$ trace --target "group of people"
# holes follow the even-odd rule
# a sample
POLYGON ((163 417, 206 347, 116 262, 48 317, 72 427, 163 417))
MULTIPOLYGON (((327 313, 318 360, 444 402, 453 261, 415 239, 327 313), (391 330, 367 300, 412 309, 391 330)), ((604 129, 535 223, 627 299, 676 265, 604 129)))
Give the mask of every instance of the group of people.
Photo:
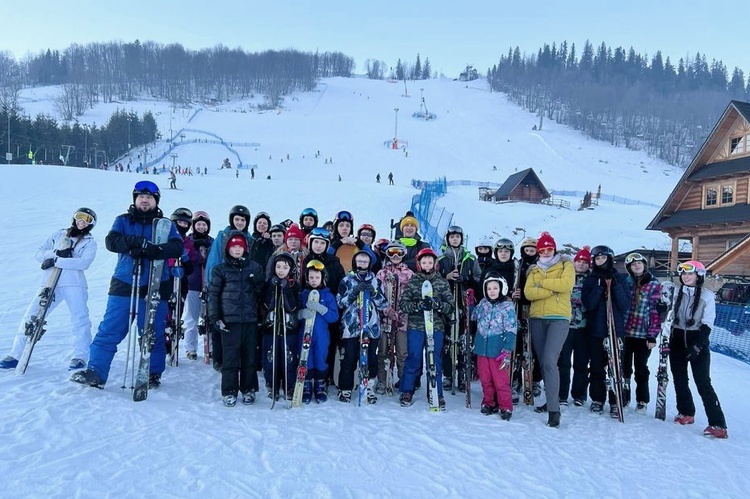
MULTIPOLYGON (((223 405, 253 404, 262 378, 269 397, 292 399, 301 352, 305 349, 306 363, 302 403, 325 402, 332 383, 341 402, 351 402, 358 372, 360 403, 377 404, 378 396, 398 389, 401 406, 413 405, 424 371, 437 387, 437 400, 427 402, 445 411, 444 386, 466 391, 466 369, 476 372, 482 387, 481 413, 509 420, 519 397, 521 333, 528 326, 535 360, 535 386, 544 385, 546 403, 535 409, 548 414, 548 426, 560 426, 560 405, 584 406, 590 397, 590 411, 600 414, 609 398, 611 416, 620 416, 607 382, 608 353, 604 341, 611 327, 622 340, 622 405, 631 402, 630 378, 635 377, 635 413, 644 414, 650 402, 648 361, 670 304, 663 303, 660 283, 649 271, 646 258, 635 252, 626 257, 624 274, 615 270, 613 250, 607 246, 584 247, 572 257, 560 253, 551 234, 523 238, 518 249, 510 239, 480 240, 472 252, 465 247, 463 229, 451 225, 440 248, 433 248, 418 235, 419 221, 409 212, 399 221, 394 238, 377 238, 375 227, 366 223, 356 228, 352 212, 339 211, 331 222, 321 224, 315 209, 305 208, 297 219, 274 225, 265 211, 252 216, 247 206, 235 205, 228 214, 228 225, 212 237, 209 214, 180 207, 171 214, 172 229, 165 243, 152 242, 152 220, 162 216, 159 188, 151 180, 136 183, 128 212, 117 217, 105 239, 106 248, 118 255, 105 313, 92 341, 84 272, 95 258, 96 244, 90 233, 97 220, 91 208, 76 210, 70 227, 54 233, 36 255, 46 273, 53 267, 63 269, 52 306, 64 299, 70 308, 73 327, 72 381, 103 389, 118 346, 128 333, 130 316, 137 309, 137 324, 143 326, 150 261, 166 260, 160 282, 149 385, 159 387, 169 343, 166 324, 182 320, 186 359, 197 360, 199 335, 205 332, 211 346, 210 361, 220 373, 223 405), (451 331, 454 327, 473 351, 472 366, 450 357, 451 331), (182 281, 182 317, 169 317, 174 280, 182 281), (138 304, 132 302, 136 285, 138 304), (430 295, 422 292, 429 281, 430 295)), ((725 418, 710 381, 709 337, 715 320, 714 293, 703 287, 705 268, 698 261, 678 265, 680 282, 674 294, 669 356, 675 388, 679 424, 694 423, 695 409, 686 371, 690 365, 709 420, 705 435, 727 438, 725 418)), ((25 325, 39 307, 36 299, 23 317, 10 354, 0 362, 0 368, 14 368, 25 343, 25 325)))

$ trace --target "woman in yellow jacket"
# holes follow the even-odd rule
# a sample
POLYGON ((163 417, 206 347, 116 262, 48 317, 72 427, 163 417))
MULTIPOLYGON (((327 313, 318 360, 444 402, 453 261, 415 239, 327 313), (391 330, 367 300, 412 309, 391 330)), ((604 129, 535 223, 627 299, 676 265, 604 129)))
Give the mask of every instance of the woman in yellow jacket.
POLYGON ((529 324, 533 346, 540 360, 547 402, 538 412, 548 411, 548 427, 558 427, 560 422, 559 395, 559 372, 557 364, 560 353, 567 337, 571 315, 571 293, 575 280, 575 272, 573 264, 570 259, 557 253, 555 241, 548 232, 543 232, 537 242, 537 250, 539 257, 537 263, 529 268, 524 289, 525 296, 531 303, 529 311, 529 324))

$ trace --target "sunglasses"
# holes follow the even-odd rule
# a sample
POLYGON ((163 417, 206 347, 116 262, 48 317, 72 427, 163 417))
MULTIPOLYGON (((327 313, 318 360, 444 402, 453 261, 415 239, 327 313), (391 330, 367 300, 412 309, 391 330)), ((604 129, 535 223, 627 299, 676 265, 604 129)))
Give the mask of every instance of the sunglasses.
POLYGON ((360 233, 360 237, 367 237, 372 238, 373 236, 373 234, 371 232, 367 231, 363 231, 361 232, 360 233))
POLYGON ((309 269, 314 269, 319 271, 323 271, 325 267, 323 263, 318 260, 312 260, 306 264, 306 268, 309 269))
POLYGON ((641 262, 645 262, 646 261, 645 257, 638 253, 631 253, 626 256, 625 260, 625 264, 628 265, 634 262, 641 261, 641 262))
POLYGON ((678 274, 688 273, 692 273, 697 271, 697 270, 696 266, 691 263, 682 263, 678 265, 677 270, 678 274))
POLYGON ((537 250, 538 254, 543 255, 549 254, 553 254, 555 250, 552 248, 542 248, 537 250))
POLYGON ((347 211, 341 211, 336 214, 335 219, 339 221, 347 221, 351 222, 353 219, 353 217, 351 213, 347 211))
POLYGON ((141 193, 148 193, 154 195, 159 194, 159 189, 157 185, 151 181, 140 181, 135 184, 134 192, 141 193))
POLYGON ((86 223, 86 225, 90 225, 94 222, 94 218, 89 214, 84 212, 79 212, 74 213, 74 220, 78 221, 82 221, 86 223))
POLYGON ((394 247, 393 247, 391 248, 387 248, 386 250, 386 254, 390 257, 396 257, 394 256, 402 257, 407 253, 400 248, 394 247))

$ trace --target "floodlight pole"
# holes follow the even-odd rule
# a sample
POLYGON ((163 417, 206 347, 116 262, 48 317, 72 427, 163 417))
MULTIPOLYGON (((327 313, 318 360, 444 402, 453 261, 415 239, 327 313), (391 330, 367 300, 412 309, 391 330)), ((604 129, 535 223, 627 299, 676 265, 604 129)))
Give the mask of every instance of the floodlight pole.
POLYGON ((398 136, 398 114, 399 108, 394 108, 395 114, 395 123, 394 140, 397 140, 398 136))

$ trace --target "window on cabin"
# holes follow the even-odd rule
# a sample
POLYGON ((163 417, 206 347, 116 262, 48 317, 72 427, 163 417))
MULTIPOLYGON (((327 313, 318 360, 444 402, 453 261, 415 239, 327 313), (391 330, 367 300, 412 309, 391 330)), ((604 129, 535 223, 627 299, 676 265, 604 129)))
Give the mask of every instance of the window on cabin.
POLYGON ((748 152, 747 148, 748 144, 748 136, 744 136, 738 137, 731 138, 730 143, 730 155, 739 155, 748 152))
POLYGON ((718 203, 718 193, 716 188, 711 187, 706 189, 705 202, 705 206, 716 206, 718 203))
POLYGON ((725 204, 732 204, 733 202, 733 187, 731 186, 723 186, 722 189, 722 199, 721 201, 722 205, 725 204))

